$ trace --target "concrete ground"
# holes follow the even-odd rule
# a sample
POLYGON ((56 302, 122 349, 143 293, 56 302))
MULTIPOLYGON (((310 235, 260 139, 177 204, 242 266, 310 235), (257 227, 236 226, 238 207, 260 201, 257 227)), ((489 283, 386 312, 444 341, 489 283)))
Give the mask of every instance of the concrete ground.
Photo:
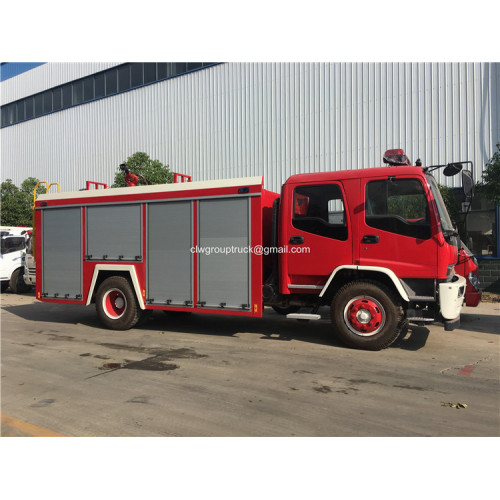
POLYGON ((124 333, 102 329, 93 307, 40 303, 32 295, 1 294, 1 436, 413 436, 500 436, 499 361, 500 303, 483 303, 477 308, 464 308, 461 329, 446 333, 442 326, 415 327, 388 349, 378 352, 357 351, 344 346, 333 334, 326 308, 320 321, 306 323, 288 320, 267 309, 262 319, 226 317, 196 314, 187 315, 155 313, 149 323, 124 333))

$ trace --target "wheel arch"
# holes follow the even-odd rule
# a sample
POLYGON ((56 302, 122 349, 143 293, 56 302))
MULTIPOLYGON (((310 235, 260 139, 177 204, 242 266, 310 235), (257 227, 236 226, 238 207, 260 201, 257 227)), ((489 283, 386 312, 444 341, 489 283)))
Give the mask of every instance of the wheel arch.
POLYGON ((97 264, 94 269, 94 270, 88 295, 86 305, 89 305, 94 302, 97 291, 102 282, 106 279, 113 276, 122 276, 128 280, 135 294, 141 310, 145 310, 145 306, 139 282, 135 268, 133 265, 115 265, 97 264))
POLYGON ((388 287, 396 292, 405 302, 409 302, 409 297, 401 282, 394 272, 388 268, 371 266, 361 266, 347 265, 345 266, 340 266, 333 271, 320 293, 319 297, 326 301, 330 301, 336 291, 340 289, 343 285, 350 281, 362 279, 366 279, 379 282, 384 284, 388 287))

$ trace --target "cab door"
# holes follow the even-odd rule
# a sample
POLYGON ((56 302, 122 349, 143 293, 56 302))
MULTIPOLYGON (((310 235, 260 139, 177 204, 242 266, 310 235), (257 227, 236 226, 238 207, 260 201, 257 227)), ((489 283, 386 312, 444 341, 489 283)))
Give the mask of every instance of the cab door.
POLYGON ((423 185, 421 179, 404 176, 396 176, 374 179, 361 179, 361 196, 365 201, 364 216, 359 219, 359 264, 363 266, 375 266, 390 269, 400 278, 435 278, 437 270, 437 244, 432 235, 432 222, 429 207, 427 188, 423 185))
POLYGON ((352 260, 352 229, 350 225, 344 189, 340 182, 323 182, 319 183, 288 185, 286 213, 282 215, 281 220, 286 228, 282 238, 281 247, 287 248, 282 269, 286 269, 281 284, 281 293, 319 293, 338 262, 350 264, 352 260))

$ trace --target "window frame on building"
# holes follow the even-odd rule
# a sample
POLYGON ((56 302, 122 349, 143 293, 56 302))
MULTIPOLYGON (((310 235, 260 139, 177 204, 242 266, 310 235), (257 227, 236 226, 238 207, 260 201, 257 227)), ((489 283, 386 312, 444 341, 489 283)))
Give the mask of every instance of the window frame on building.
POLYGON ((147 62, 143 63, 125 63, 79 79, 54 87, 9 103, 1 107, 1 116, 0 129, 10 126, 53 113, 115 95, 172 78, 211 67, 221 63, 168 63, 147 62))

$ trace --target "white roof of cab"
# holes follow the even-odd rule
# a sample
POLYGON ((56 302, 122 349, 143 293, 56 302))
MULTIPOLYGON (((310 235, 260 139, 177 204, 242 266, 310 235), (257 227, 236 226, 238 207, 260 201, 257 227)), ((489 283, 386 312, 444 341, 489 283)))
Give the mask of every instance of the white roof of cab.
POLYGON ((170 192, 206 189, 262 185, 263 181, 263 176, 240 178, 231 179, 189 182, 130 187, 115 188, 109 189, 95 189, 69 192, 53 193, 44 194, 37 197, 37 201, 79 198, 89 198, 107 196, 114 196, 134 194, 148 194, 162 192, 170 192))

